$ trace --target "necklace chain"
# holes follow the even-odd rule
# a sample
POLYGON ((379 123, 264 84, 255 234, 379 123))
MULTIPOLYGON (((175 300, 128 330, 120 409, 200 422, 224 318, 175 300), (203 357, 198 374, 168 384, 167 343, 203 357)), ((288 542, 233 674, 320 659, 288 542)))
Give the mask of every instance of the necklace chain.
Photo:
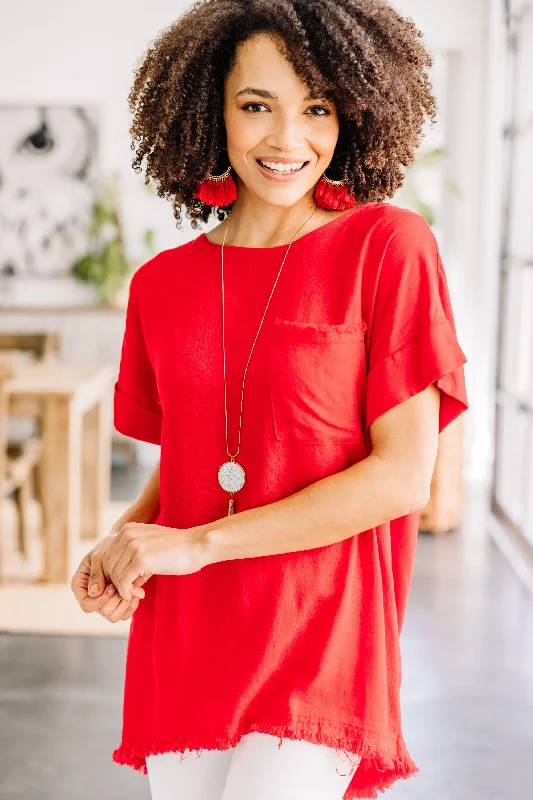
POLYGON ((228 223, 225 230, 221 252, 222 272, 222 338, 224 369, 224 386, 225 408, 226 440, 226 451, 232 462, 240 451, 241 435, 242 413, 245 379, 252 354, 272 297, 289 251, 292 244, 296 237, 318 210, 319 206, 316 207, 312 214, 303 224, 294 235, 288 246, 266 306, 249 354, 244 373, 241 394, 238 439, 238 448, 235 454, 230 454, 228 444, 228 426, 227 403, 226 366, 224 308, 224 247, 231 217, 231 211, 228 216, 228 223))

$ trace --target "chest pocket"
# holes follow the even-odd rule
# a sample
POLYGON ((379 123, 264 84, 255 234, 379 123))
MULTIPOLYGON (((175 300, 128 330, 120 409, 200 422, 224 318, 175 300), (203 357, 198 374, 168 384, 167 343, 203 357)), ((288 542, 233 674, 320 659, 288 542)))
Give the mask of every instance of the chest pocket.
POLYGON ((325 442, 360 442, 363 436, 360 418, 360 400, 366 371, 365 350, 365 336, 366 324, 362 321, 355 325, 320 325, 276 318, 274 322, 268 369, 270 395, 275 435, 278 440, 301 440, 318 443, 325 442))

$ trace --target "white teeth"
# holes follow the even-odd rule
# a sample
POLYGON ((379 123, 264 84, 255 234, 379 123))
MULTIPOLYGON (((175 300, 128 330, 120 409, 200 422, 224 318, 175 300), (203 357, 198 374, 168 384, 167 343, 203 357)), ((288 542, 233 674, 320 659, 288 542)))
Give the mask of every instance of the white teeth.
POLYGON ((268 162, 264 162, 258 159, 260 163, 268 169, 276 171, 282 173, 288 173, 296 171, 302 168, 306 162, 295 162, 288 164, 282 163, 268 162))

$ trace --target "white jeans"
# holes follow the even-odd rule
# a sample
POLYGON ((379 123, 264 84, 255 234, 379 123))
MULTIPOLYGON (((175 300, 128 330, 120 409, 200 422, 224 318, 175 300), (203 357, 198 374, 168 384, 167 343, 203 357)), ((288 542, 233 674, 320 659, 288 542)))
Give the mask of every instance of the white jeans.
POLYGON ((341 800, 360 761, 360 756, 351 753, 349 759, 342 751, 304 741, 284 738, 278 749, 279 737, 261 732, 252 732, 243 736, 235 747, 225 750, 202 750, 200 754, 195 751, 183 753, 164 753, 146 757, 146 762, 152 800, 341 800))

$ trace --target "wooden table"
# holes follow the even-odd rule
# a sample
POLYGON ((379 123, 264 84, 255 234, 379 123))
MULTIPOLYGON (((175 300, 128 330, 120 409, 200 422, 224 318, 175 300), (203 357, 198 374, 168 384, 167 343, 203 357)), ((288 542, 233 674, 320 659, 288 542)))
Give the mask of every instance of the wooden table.
POLYGON ((43 451, 40 480, 43 520, 44 560, 43 581, 62 583, 69 582, 77 566, 75 545, 83 538, 96 539, 104 535, 102 528, 104 508, 110 497, 113 368, 109 366, 92 366, 63 363, 20 363, 14 376, 5 381, 4 388, 7 396, 8 414, 12 416, 38 418, 41 424, 43 451))

